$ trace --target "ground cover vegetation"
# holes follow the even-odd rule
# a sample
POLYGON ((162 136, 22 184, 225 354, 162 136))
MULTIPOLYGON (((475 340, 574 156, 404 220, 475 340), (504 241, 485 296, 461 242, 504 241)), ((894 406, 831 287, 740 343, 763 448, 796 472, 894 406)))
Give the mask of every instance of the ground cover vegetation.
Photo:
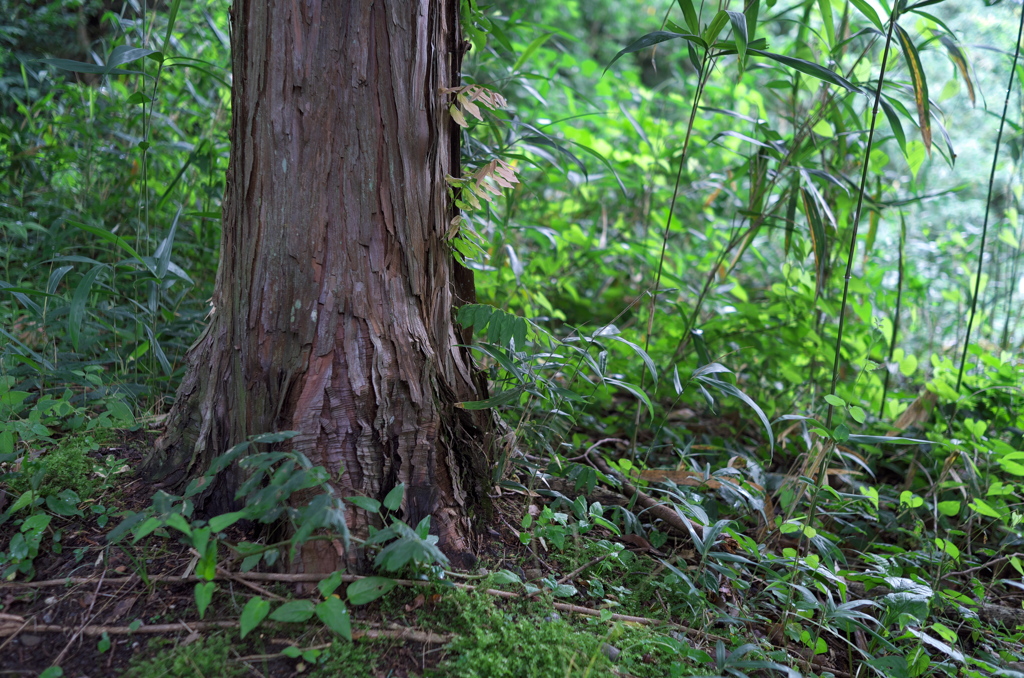
POLYGON ((202 329, 216 275, 231 110, 228 3, 0 2, 0 670, 44 675, 591 676, 1024 676, 1024 493, 1022 135, 1021 8, 1006 2, 825 0, 730 3, 572 2, 462 3, 463 85, 442 93, 462 134, 462 173, 447 183, 460 215, 448 226, 453 252, 475 274, 477 300, 452 311, 488 380, 491 397, 460 406, 496 413, 491 516, 478 520, 478 560, 472 569, 454 569, 425 519, 407 524, 401 483, 378 497, 337 497, 330 473, 288 447, 294 431, 268 431, 225 450, 181 492, 155 487, 137 471, 160 429, 185 369, 185 353, 202 329), (364 547, 373 572, 304 573, 291 566, 304 543, 349 544, 345 507, 376 516, 364 547), (227 468, 243 469, 237 511, 197 512, 195 500, 227 468))

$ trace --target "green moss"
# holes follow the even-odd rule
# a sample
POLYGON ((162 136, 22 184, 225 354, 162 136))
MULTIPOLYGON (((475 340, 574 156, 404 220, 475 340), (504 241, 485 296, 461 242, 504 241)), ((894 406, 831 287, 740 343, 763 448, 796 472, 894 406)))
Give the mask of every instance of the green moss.
POLYGON ((434 675, 467 678, 545 678, 551 676, 588 676, 594 678, 613 675, 610 662, 601 651, 602 638, 575 629, 563 620, 541 621, 531 618, 512 619, 510 615, 494 614, 484 624, 465 635, 461 635, 447 647, 448 651, 457 654, 455 658, 447 660, 439 666, 434 675))
POLYGON ((610 662, 600 650, 605 636, 578 630, 552 613, 549 605, 536 601, 503 601, 499 607, 492 597, 463 590, 447 589, 437 603, 420 612, 418 623, 422 626, 458 635, 445 649, 451 656, 426 675, 465 678, 546 678, 550 676, 587 676, 593 678, 612 675, 610 662))
POLYGON ((42 495, 58 494, 67 488, 75 491, 82 500, 90 498, 97 484, 91 477, 94 463, 87 453, 99 447, 95 437, 91 436, 70 436, 61 440, 55 447, 42 453, 39 457, 24 464, 20 473, 7 479, 14 492, 24 492, 30 488, 30 479, 42 468, 46 468, 39 490, 42 495))
POLYGON ((149 649, 158 651, 149 659, 134 658, 122 678, 232 678, 245 675, 247 671, 242 664, 229 662, 230 641, 226 636, 220 635, 200 639, 186 646, 166 647, 168 641, 161 639, 155 639, 149 643, 149 649))

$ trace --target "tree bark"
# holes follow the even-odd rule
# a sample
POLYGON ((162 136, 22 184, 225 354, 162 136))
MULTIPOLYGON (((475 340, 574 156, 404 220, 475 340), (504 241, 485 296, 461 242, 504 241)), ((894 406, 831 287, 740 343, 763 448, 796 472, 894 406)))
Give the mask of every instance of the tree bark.
MULTIPOLYGON (((461 55, 457 0, 235 0, 233 8, 233 113, 220 260, 209 325, 189 353, 187 374, 145 471, 171 488, 204 471, 212 458, 255 433, 295 430, 290 446, 329 470, 339 494, 382 498, 399 482, 407 484, 401 517, 412 525, 429 514, 441 547, 457 562, 472 562, 471 514, 485 508, 489 469, 487 416, 453 407, 457 402, 485 397, 476 387, 472 363, 453 322, 454 297, 471 298, 472 279, 455 284, 456 263, 443 237, 454 212, 446 193, 445 176, 459 172, 459 131, 448 115, 444 88, 458 85, 461 55)), ((339 554, 318 541, 304 549, 298 571, 327 572, 337 568, 339 559, 356 564, 358 553, 339 554)), ((240 472, 232 468, 205 497, 207 512, 230 509, 240 472)), ((346 516, 353 534, 363 534, 376 517, 351 507, 346 516)))

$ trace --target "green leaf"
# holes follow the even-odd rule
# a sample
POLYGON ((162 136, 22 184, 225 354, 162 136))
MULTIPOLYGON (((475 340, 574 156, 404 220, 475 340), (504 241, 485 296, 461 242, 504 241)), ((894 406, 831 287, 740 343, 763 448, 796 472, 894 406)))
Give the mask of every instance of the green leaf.
POLYGON ((400 483, 393 488, 392 488, 386 496, 383 502, 384 507, 391 511, 396 511, 400 508, 404 495, 405 487, 404 483, 400 483))
POLYGON ((895 31, 902 48, 913 86, 919 121, 920 129, 926 150, 930 153, 932 137, 930 114, 930 107, 927 82, 923 66, 917 50, 910 37, 902 27, 896 24, 895 31))
POLYGON ((733 28, 733 36, 736 47, 741 63, 745 60, 748 40, 747 25, 747 17, 742 12, 736 11, 727 11, 728 16, 733 28))
POLYGON ((528 325, 525 318, 517 317, 514 324, 512 334, 512 338, 514 341, 515 350, 518 352, 525 350, 527 335, 528 325))
POLYGON ((521 584, 522 581, 518 575, 508 570, 501 570, 494 573, 491 577, 492 582, 499 585, 506 584, 521 584))
POLYGON ((852 418, 857 422, 863 424, 866 419, 866 413, 864 409, 858 406, 850 406, 849 411, 852 418))
POLYGON ((627 382, 621 380, 609 378, 605 380, 607 384, 621 388, 631 393, 639 399, 647 408, 649 416, 654 417, 653 406, 648 395, 637 387, 627 382))
POLYGON ((961 501, 952 500, 950 501, 942 501, 937 504, 937 510, 943 515, 951 517, 958 515, 961 509, 961 501))
POLYGON ((79 351, 80 334, 85 313, 85 307, 93 285, 98 275, 106 266, 99 263, 87 272, 79 283, 73 295, 68 314, 68 331, 74 350, 79 351))
MULTIPOLYGON (((99 237, 105 241, 113 244, 117 247, 123 250, 140 263, 144 263, 143 259, 131 245, 123 238, 111 232, 101 228, 69 220, 69 224, 79 229, 99 237)), ((71 267, 67 267, 69 271, 71 267)))
POLYGON ((825 29, 827 42, 830 50, 836 46, 836 40, 835 27, 833 13, 831 4, 831 0, 818 0, 819 9, 821 13, 823 22, 825 29))
POLYGON ((808 75, 841 87, 853 93, 862 93, 860 89, 852 83, 836 73, 818 64, 801 59, 773 53, 757 49, 748 49, 748 52, 760 55, 773 60, 808 75))
POLYGON ((707 47, 706 43, 699 37, 695 35, 665 31, 657 31, 646 34, 618 52, 605 69, 606 72, 618 59, 627 54, 637 52, 656 44, 670 40, 681 39, 695 43, 705 48, 707 47))
POLYGON ((526 387, 523 383, 514 388, 503 391, 492 397, 481 401, 469 401, 458 403, 455 406, 467 410, 478 410, 496 407, 510 403, 518 399, 520 395, 524 392, 526 387))
POLYGON ((350 584, 346 594, 350 603, 354 605, 363 605, 373 601, 381 597, 394 588, 398 584, 393 579, 382 577, 366 577, 350 584))
POLYGON ((317 584, 318 589, 325 598, 330 596, 338 587, 341 584, 343 572, 339 570, 332 573, 317 584))
POLYGON ((713 45, 721 31, 729 21, 729 14, 723 10, 719 10, 713 18, 701 37, 707 45, 713 45))
POLYGON ((61 516, 84 516, 84 514, 77 506, 81 500, 73 490, 65 489, 57 495, 48 495, 46 498, 46 505, 49 510, 61 516))
POLYGON ((295 600, 283 604, 277 608, 270 614, 270 618, 275 621, 290 623, 300 623, 309 620, 315 614, 315 606, 313 602, 308 600, 295 600))
POLYGON ((346 639, 351 641, 351 632, 349 612, 343 602, 336 596, 332 595, 322 602, 317 605, 315 611, 319 619, 330 629, 346 639))
POLYGON ((1002 519, 1001 514, 994 509, 985 501, 979 498, 975 498, 969 505, 970 508, 976 512, 984 516, 998 519, 1002 519))
POLYGON ((880 31, 884 31, 883 24, 874 8, 865 0, 851 0, 852 4, 880 31))
POLYGON ((938 36, 940 41, 946 48, 950 59, 953 62, 967 86, 969 98, 973 106, 976 103, 974 86, 970 77, 968 65, 964 54, 954 40, 947 35, 942 34, 938 36))
POLYGON ((259 625, 268 614, 270 610, 270 603, 257 596, 250 599, 244 607, 240 617, 240 638, 244 638, 247 634, 259 625))
POLYGON ((552 37, 553 33, 546 33, 534 39, 517 59, 513 65, 511 71, 513 73, 517 73, 520 69, 529 59, 546 41, 552 37))
POLYGON ((345 498, 346 501, 370 513, 379 513, 382 504, 377 500, 372 498, 359 496, 350 496, 345 498))
POLYGON ((47 668, 39 674, 39 678, 62 678, 64 675, 62 668, 58 666, 52 666, 47 668))
POLYGON ((685 23, 692 34, 697 34, 700 32, 699 19, 691 0, 676 0, 683 14, 685 23))
POLYGON ((747 35, 749 42, 755 39, 760 6, 760 0, 747 0, 744 11, 746 17, 747 35))
POLYGON ((156 50, 145 48, 132 47, 129 45, 120 45, 113 48, 107 59, 106 66, 108 69, 128 63, 132 62, 150 55, 159 54, 156 50))
POLYGON ((656 365, 650 356, 640 346, 621 337, 616 335, 596 335, 619 342, 631 348, 641 359, 645 365, 652 379, 653 385, 656 388, 658 381, 658 375, 656 365))
POLYGON ((243 510, 215 516, 209 520, 209 526, 213 533, 218 533, 242 519, 246 517, 247 512, 243 510))
POLYGON ((206 582, 197 583, 194 588, 194 597, 196 602, 198 613, 201 619, 204 618, 205 613, 212 599, 213 594, 217 587, 216 582, 210 581, 206 582))
POLYGON ((886 115, 886 117, 889 121, 889 126, 892 130, 897 143, 899 143, 899 148, 903 153, 903 157, 906 158, 906 135, 903 131, 903 123, 900 122, 899 116, 889 101, 884 94, 879 101, 882 105, 882 110, 886 115))
POLYGON ((868 444, 873 445, 894 443, 897 444, 936 444, 933 441, 896 436, 853 435, 850 435, 848 441, 854 443, 868 444))
POLYGON ((835 407, 844 408, 846 407, 846 402, 842 399, 837 396, 829 394, 824 396, 824 400, 835 407))
POLYGON ((179 9, 181 0, 173 0, 173 1, 167 14, 167 26, 162 47, 163 54, 167 54, 173 29, 179 9))
POLYGON ((760 420, 764 428, 769 439, 770 451, 774 452, 774 437, 770 422, 761 408, 747 395, 732 384, 709 377, 700 377, 699 380, 709 386, 713 387, 726 394, 738 398, 754 411, 760 420))
POLYGON ((59 69, 74 72, 108 75, 146 75, 140 71, 112 68, 108 68, 104 66, 71 60, 58 58, 37 59, 37 63, 44 63, 55 67, 59 69))

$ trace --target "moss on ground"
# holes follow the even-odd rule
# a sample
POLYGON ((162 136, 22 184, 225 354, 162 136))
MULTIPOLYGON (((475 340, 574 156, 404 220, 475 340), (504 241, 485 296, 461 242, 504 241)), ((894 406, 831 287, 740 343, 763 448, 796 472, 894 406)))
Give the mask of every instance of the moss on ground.
POLYGON ((233 678, 245 675, 247 671, 242 664, 229 661, 231 646, 231 641, 226 635, 216 635, 198 639, 196 642, 186 645, 171 645, 171 641, 160 638, 150 641, 148 649, 156 651, 149 659, 134 658, 122 678, 233 678))

